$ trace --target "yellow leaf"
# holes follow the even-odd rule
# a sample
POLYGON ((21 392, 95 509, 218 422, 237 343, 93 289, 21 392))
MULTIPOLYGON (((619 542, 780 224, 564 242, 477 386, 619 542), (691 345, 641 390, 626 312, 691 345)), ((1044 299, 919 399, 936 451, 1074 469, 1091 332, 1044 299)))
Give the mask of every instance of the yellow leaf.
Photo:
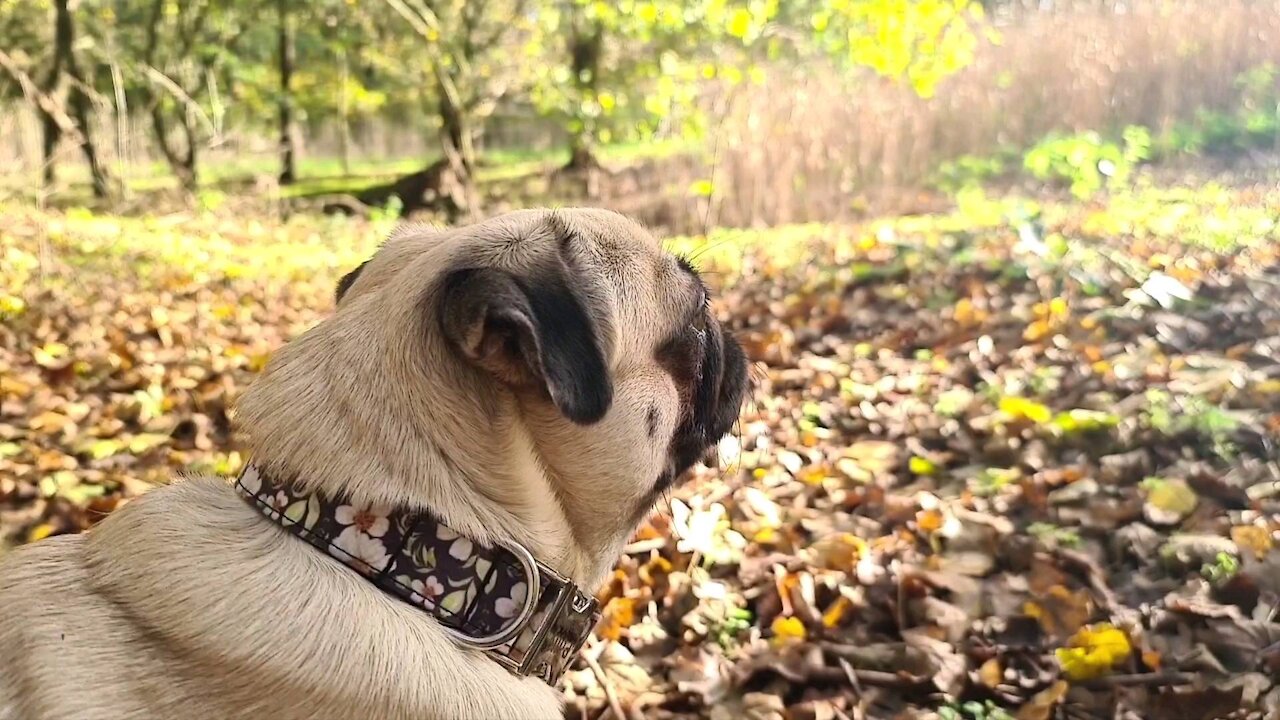
POLYGON ((776 542, 777 538, 777 533, 774 528, 765 526, 759 529, 752 538, 753 542, 760 544, 772 544, 776 542))
POLYGON ((953 313, 954 320, 962 326, 968 327, 982 322, 986 317, 986 313, 975 308, 973 302, 968 298, 963 298, 956 302, 953 313))
POLYGON ((618 641, 623 631, 634 623, 634 601, 628 598, 612 598, 608 603, 603 611, 598 633, 603 638, 613 641, 618 641))
POLYGON ((1231 539, 1243 550, 1252 551, 1258 560, 1262 560, 1272 547, 1272 541, 1270 533, 1266 529, 1251 525, 1243 525, 1231 528, 1231 539))
POLYGON ((54 367, 62 365, 69 352, 69 348, 65 344, 58 342, 50 342, 41 347, 36 348, 33 352, 33 357, 36 363, 43 367, 54 367))
POLYGON ((264 352, 251 355, 249 359, 248 368, 251 372, 261 372, 266 366, 270 356, 269 352, 264 352))
POLYGON ((21 298, 14 296, 4 294, 0 296, 0 316, 6 316, 13 317, 18 315, 25 311, 26 307, 25 301, 21 298))
POLYGON ((136 454, 142 454, 158 447, 169 440, 169 436, 156 433, 141 433, 130 440, 128 444, 129 452, 136 454))
POLYGON ((88 453, 93 459, 98 460, 104 459, 112 456, 120 452, 123 448, 122 443, 113 439, 99 439, 92 442, 88 447, 88 453))
POLYGON ((801 470, 797 477, 801 481, 811 485, 819 485, 828 477, 828 473, 819 466, 810 466, 801 470))
POLYGON ((28 542, 35 542, 50 536, 56 530, 53 526, 47 523, 41 523, 31 528, 27 537, 28 542))
POLYGON ((926 458, 918 456, 913 456, 909 462, 909 469, 913 474, 920 475, 934 475, 937 471, 937 466, 933 462, 926 458))
POLYGON ((776 617, 771 625, 774 636, 774 642, 778 644, 787 643, 795 641, 803 641, 807 636, 806 630, 802 621, 794 617, 776 617))
POLYGON ((75 425, 68 417, 52 411, 47 411, 33 418, 29 422, 29 427, 33 430, 50 434, 57 432, 64 431, 68 426, 75 425))
POLYGON ((1000 662, 998 658, 993 657, 986 661, 979 669, 978 674, 980 682, 987 687, 994 689, 1000 684, 1003 678, 1003 671, 1000 662))
POLYGON ((1148 493, 1147 502, 1159 509, 1183 518, 1194 510, 1198 503, 1198 496, 1184 480, 1174 479, 1151 483, 1148 493))
POLYGON ((1024 339, 1031 342, 1035 342, 1043 339, 1048 336, 1052 329, 1049 322, 1043 319, 1039 319, 1032 322, 1026 329, 1023 335, 1024 339))
POLYGON ((0 377, 0 393, 11 395, 21 398, 28 396, 32 389, 30 385, 10 376, 0 377))
POLYGON ((1065 676, 1073 682, 1101 677, 1111 671, 1114 666, 1128 659, 1131 653, 1131 646, 1124 632, 1106 622, 1084 627, 1069 639, 1067 647, 1056 649, 1055 654, 1065 676))
POLYGON ((742 8, 738 8, 731 16, 727 28, 728 32, 733 36, 741 39, 746 37, 751 27, 751 14, 749 10, 742 8))
POLYGON ((1025 398, 1010 396, 1001 399, 999 403, 999 410, 1015 420, 1026 419, 1038 424, 1048 423, 1052 418, 1052 411, 1045 405, 1025 398))
POLYGON ((853 606, 851 601, 842 595, 837 598, 823 614, 822 619, 823 625, 829 629, 833 629, 839 626, 853 606))

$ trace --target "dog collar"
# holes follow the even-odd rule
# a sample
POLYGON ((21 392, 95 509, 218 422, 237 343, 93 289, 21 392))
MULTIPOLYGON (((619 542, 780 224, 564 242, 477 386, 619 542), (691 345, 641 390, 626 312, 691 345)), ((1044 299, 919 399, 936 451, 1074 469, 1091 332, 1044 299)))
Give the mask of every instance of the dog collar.
POLYGON ((490 658, 517 676, 533 676, 555 686, 599 619, 598 600, 532 557, 528 550, 515 542, 486 547, 458 534, 429 513, 356 505, 343 496, 324 496, 273 478, 251 464, 246 466, 235 483, 239 493, 263 514, 291 533, 363 576, 381 590, 432 615, 459 644, 484 651, 490 658))

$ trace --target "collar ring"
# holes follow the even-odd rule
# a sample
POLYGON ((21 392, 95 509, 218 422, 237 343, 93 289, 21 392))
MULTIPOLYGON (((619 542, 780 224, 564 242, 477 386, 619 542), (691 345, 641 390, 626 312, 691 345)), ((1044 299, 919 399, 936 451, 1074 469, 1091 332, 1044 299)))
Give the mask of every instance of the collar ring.
POLYGON ((504 629, 486 636, 474 637, 466 634, 442 622, 440 627, 457 641, 462 644, 479 649, 493 649, 512 641, 519 636, 534 614, 540 593, 540 573, 530 551, 518 542, 500 540, 495 542, 513 554, 520 563, 528 582, 524 603, 514 620, 504 629))

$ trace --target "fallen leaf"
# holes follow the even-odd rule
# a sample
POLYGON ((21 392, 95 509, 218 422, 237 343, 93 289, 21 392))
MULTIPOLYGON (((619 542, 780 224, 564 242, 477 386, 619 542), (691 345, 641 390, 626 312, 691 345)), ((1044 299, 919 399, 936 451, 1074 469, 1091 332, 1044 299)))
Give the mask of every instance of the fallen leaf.
POLYGON ((909 461, 909 471, 916 475, 930 476, 935 474, 938 470, 937 466, 933 462, 926 458, 918 456, 912 456, 909 461))
POLYGON ((1174 525, 1194 511, 1199 501, 1198 496, 1184 480, 1178 479, 1167 480, 1159 478, 1149 478, 1143 485, 1148 490, 1144 512, 1149 522, 1160 525, 1174 525))
POLYGON ((1107 623, 1083 627, 1069 639, 1066 647, 1055 649, 1055 655, 1065 676, 1070 680, 1077 681, 1092 679, 1106 675, 1118 664, 1128 659, 1131 653, 1131 648, 1128 638, 1124 632, 1107 623))
POLYGON ((42 523, 32 527, 27 536, 27 542, 36 542, 52 535, 57 529, 48 523, 42 523))
POLYGON ((1013 396, 1007 396, 1000 399, 998 409, 1012 420, 1028 420, 1037 424, 1048 423, 1053 417, 1052 411, 1045 405, 1025 398, 1013 396))
POLYGON ((1023 609, 1027 615, 1037 618, 1048 635, 1064 638, 1077 632, 1088 620, 1093 612, 1093 604, 1090 594, 1085 590, 1071 590, 1061 585, 1053 585, 1045 595, 1027 601, 1023 609))
POLYGON ((1052 720, 1055 710, 1065 697, 1070 685, 1065 681, 1059 680, 1030 698, 1018 711, 1015 716, 1016 720, 1052 720))
POLYGON ((1251 551, 1257 560, 1263 560, 1272 547, 1271 533, 1265 529, 1254 525, 1233 526, 1230 534, 1233 542, 1242 550, 1251 551))
POLYGON ((1003 669, 998 658, 992 657, 982 664, 978 671, 979 681, 988 688, 994 689, 1001 683, 1003 676, 1003 669))
POLYGON ((625 630, 633 624, 635 619, 634 606, 634 600, 627 598, 615 598, 609 600, 601 614, 601 619, 596 632, 603 638, 613 641, 619 640, 625 630))
POLYGON ((853 607, 853 603, 842 594, 834 600, 822 614, 822 625, 830 630, 841 626, 853 607))
POLYGON ((771 627, 773 634, 773 643, 778 644, 785 644, 798 641, 803 641, 807 636, 806 627, 797 617, 778 617, 772 622, 771 627))

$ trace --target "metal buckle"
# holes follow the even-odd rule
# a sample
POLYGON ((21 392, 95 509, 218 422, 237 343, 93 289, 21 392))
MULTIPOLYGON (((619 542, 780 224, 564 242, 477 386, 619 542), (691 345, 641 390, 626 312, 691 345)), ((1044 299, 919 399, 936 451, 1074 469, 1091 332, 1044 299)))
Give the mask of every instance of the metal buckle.
POLYGON ((540 594, 539 569, 530 552, 519 543, 500 541, 497 543, 515 555, 520 562, 528 579, 525 602, 520 612, 506 629, 494 634, 477 638, 468 635, 442 622, 439 626, 460 643, 474 648, 488 650, 498 647, 518 637, 534 613, 540 594))
POLYGON ((555 595, 546 600, 542 618, 525 647, 519 661, 509 657, 495 657, 500 663, 521 677, 536 677, 553 686, 557 684, 561 676, 584 644, 598 620, 597 601, 570 581, 544 565, 539 564, 539 571, 551 579, 547 591, 555 595))

